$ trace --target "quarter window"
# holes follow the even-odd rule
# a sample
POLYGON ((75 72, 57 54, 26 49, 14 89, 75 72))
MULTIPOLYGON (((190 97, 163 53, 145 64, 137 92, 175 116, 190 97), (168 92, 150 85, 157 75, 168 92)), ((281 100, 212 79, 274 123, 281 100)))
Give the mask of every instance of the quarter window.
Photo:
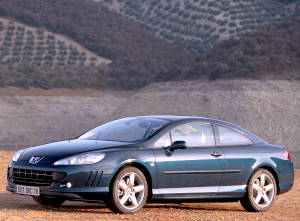
POLYGON ((215 146, 215 142, 213 130, 211 124, 207 123, 196 122, 194 123, 190 123, 184 124, 174 128, 171 130, 171 134, 172 142, 177 141, 185 141, 188 148, 189 147, 202 147, 215 146))
POLYGON ((247 136, 240 133, 232 129, 225 127, 223 127, 218 125, 216 126, 219 137, 218 141, 218 145, 224 146, 233 145, 248 145, 253 143, 247 136))
POLYGON ((171 145, 170 134, 169 132, 159 138, 156 142, 155 141, 154 147, 157 148, 167 147, 171 145))

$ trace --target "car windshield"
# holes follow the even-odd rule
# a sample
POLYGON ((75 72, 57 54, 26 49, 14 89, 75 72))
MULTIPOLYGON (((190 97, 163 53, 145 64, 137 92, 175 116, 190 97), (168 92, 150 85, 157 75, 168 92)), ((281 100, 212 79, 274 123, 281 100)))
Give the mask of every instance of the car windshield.
POLYGON ((152 135, 161 128, 169 122, 166 120, 153 118, 137 117, 132 117, 128 118, 125 118, 106 123, 80 136, 78 139, 95 140, 115 141, 126 142, 135 142, 149 138, 152 135))

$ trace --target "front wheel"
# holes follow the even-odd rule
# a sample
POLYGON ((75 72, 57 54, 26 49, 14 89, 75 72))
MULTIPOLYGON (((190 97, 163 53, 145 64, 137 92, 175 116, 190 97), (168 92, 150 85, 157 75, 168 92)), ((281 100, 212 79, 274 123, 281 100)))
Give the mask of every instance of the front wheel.
POLYGON ((65 199, 59 198, 52 198, 44 196, 33 196, 33 200, 42 205, 46 206, 50 206, 57 207, 61 205, 61 204, 65 202, 65 199))
POLYGON ((121 213, 132 213, 137 211, 141 209, 145 205, 148 195, 148 186, 147 181, 143 173, 138 169, 134 167, 126 167, 120 171, 117 175, 113 182, 112 187, 110 191, 110 195, 109 199, 107 203, 110 210, 114 212, 121 213))
POLYGON ((268 170, 264 169, 259 169, 253 174, 248 183, 246 196, 244 198, 240 200, 241 205, 248 211, 253 212, 261 212, 266 211, 271 208, 275 200, 277 192, 277 188, 276 181, 273 175, 268 170))

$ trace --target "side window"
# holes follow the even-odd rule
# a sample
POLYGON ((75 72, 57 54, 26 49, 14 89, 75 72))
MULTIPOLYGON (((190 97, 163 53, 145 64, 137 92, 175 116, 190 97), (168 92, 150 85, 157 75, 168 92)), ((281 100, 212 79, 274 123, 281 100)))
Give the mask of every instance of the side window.
POLYGON ((219 136, 218 145, 224 146, 233 145, 248 145, 253 143, 247 136, 240 133, 234 130, 229 128, 216 125, 217 131, 219 136))
POLYGON ((154 146, 155 148, 159 148, 166 147, 171 145, 170 133, 169 132, 167 133, 162 136, 155 142, 154 146))
POLYGON ((177 141, 185 141, 188 148, 189 147, 202 147, 215 146, 215 142, 213 130, 211 124, 207 123, 197 122, 193 123, 190 123, 184 124, 174 128, 171 130, 171 134, 172 142, 177 141))

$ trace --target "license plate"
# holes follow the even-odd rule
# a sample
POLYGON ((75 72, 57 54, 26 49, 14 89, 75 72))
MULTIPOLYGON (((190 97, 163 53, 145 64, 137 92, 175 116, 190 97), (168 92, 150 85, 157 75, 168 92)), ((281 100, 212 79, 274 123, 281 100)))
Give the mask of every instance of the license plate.
POLYGON ((15 185, 14 188, 14 192, 18 194, 27 195, 38 196, 40 195, 40 191, 39 187, 24 186, 22 185, 15 185))

